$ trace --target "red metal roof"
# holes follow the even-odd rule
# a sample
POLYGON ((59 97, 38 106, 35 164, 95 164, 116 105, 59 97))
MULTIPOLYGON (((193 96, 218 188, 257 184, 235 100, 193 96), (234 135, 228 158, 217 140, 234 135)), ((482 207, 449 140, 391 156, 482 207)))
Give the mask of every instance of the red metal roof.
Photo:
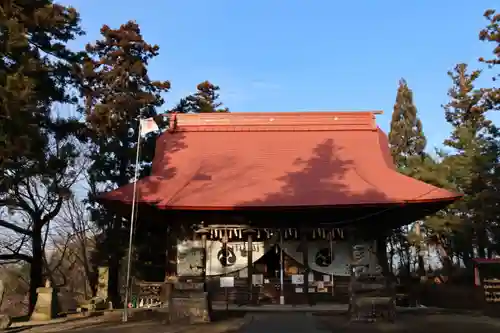
MULTIPOLYGON (((461 196, 419 181, 396 172, 389 151, 387 137, 376 125, 374 112, 305 112, 301 113, 251 113, 197 114, 177 115, 177 129, 173 132, 168 132, 159 137, 151 176, 138 181, 138 200, 168 209, 243 209, 263 207, 305 207, 357 205, 368 205, 433 201, 453 201, 461 196)), ((132 202, 132 183, 105 195, 104 199, 132 202)))

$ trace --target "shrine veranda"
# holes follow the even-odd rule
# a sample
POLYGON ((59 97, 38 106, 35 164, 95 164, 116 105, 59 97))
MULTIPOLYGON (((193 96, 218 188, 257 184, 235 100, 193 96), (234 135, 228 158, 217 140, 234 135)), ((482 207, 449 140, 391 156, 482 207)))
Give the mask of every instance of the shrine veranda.
POLYGON ((280 229, 270 228, 255 228, 239 225, 210 225, 205 227, 201 227, 193 233, 193 239, 177 240, 174 277, 182 282, 206 281, 207 291, 211 292, 214 300, 243 304, 252 303, 285 303, 289 304, 312 303, 320 301, 345 301, 348 293, 347 286, 353 264, 364 266, 366 270, 375 271, 379 269, 374 248, 374 241, 357 241, 350 239, 343 228, 284 228, 280 229))

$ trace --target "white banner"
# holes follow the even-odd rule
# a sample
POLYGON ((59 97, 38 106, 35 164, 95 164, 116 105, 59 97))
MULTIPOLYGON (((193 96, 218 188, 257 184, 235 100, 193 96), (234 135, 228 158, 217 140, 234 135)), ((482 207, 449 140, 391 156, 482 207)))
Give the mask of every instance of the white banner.
POLYGON ((203 272, 202 259, 203 250, 201 241, 183 241, 177 243, 177 274, 180 276, 201 276, 203 272))
MULTIPOLYGON (((248 261, 247 255, 248 247, 247 242, 228 242, 225 250, 221 241, 207 241, 206 250, 207 250, 206 271, 207 276, 221 275, 235 272, 247 267, 248 261)), ((179 243, 177 247, 178 252, 177 269, 178 276, 196 276, 202 274, 202 266, 201 257, 202 251, 202 241, 184 241, 179 243)), ((261 258, 270 247, 263 242, 252 242, 252 263, 261 258)))
MULTIPOLYGON (((310 269, 325 274, 332 274, 338 276, 350 276, 350 265, 352 262, 352 246, 347 242, 340 242, 332 244, 333 251, 332 252, 330 242, 319 240, 312 242, 308 242, 308 259, 310 269)), ((285 253, 299 263, 303 265, 303 254, 300 245, 300 241, 287 241, 283 243, 283 249, 285 253)), ((366 254, 365 258, 367 265, 376 264, 376 257, 366 254)))
MULTIPOLYGON (((329 241, 317 240, 308 244, 309 267, 313 270, 325 274, 340 276, 350 276, 350 263, 355 263, 365 265, 370 268, 375 267, 378 262, 370 244, 361 244, 354 247, 347 242, 339 242, 333 243, 333 252, 329 241)), ((207 241, 206 275, 215 276, 236 272, 246 268, 248 263, 247 242, 228 242, 225 250, 221 241, 207 241)), ((177 248, 177 272, 179 276, 200 276, 202 272, 202 241, 179 241, 177 248)), ((284 241, 283 246, 284 253, 292 258, 300 264, 303 264, 303 256, 300 245, 300 241, 284 241)), ((258 260, 274 245, 274 241, 267 242, 253 242, 252 264, 258 260)))

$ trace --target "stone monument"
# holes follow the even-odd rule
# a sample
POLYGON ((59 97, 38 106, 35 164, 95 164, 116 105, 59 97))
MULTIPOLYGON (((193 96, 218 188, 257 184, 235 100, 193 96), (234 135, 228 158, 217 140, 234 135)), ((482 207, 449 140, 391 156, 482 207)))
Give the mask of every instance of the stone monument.
POLYGON ((109 303, 108 296, 109 272, 109 268, 105 266, 100 266, 102 267, 98 267, 98 276, 96 296, 88 300, 85 300, 80 306, 78 310, 80 312, 86 312, 88 315, 92 312, 108 309, 112 309, 112 305, 110 301, 109 303))
POLYGON ((207 323, 211 321, 211 303, 207 292, 204 292, 204 282, 176 282, 173 287, 168 306, 170 319, 170 323, 176 323, 187 322, 191 324, 207 323))
POLYGON ((57 294, 55 290, 51 285, 50 281, 47 280, 44 287, 37 288, 37 301, 35 305, 35 308, 31 316, 30 320, 35 321, 46 321, 55 318, 57 315, 57 294))
MULTIPOLYGON (((11 319, 10 316, 7 315, 0 312, 0 330, 3 330, 9 327, 11 323, 11 319)), ((1 307, 4 299, 5 293, 5 289, 4 284, 2 280, 0 280, 0 310, 1 312, 1 307)))
POLYGON ((351 277, 349 285, 349 313, 352 321, 374 322, 379 318, 383 318, 391 322, 395 321, 395 287, 382 273, 375 254, 372 247, 368 247, 363 245, 355 245, 353 248, 353 258, 351 266, 351 277))
POLYGON ((108 295, 109 273, 109 268, 105 266, 101 266, 103 267, 98 267, 98 277, 97 294, 96 296, 106 301, 108 300, 108 295))

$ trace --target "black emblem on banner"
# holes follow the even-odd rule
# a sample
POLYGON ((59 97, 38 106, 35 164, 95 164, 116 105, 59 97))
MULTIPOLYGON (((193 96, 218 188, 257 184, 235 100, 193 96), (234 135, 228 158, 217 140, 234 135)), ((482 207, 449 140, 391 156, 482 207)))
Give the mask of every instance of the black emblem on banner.
POLYGON ((234 250, 230 247, 228 247, 224 248, 224 247, 219 250, 217 254, 217 258, 223 267, 228 267, 234 265, 236 261, 236 256, 234 250))
POLYGON ((315 264, 321 267, 327 267, 331 265, 334 259, 332 255, 331 250, 328 248, 322 248, 316 253, 315 258, 315 264))

